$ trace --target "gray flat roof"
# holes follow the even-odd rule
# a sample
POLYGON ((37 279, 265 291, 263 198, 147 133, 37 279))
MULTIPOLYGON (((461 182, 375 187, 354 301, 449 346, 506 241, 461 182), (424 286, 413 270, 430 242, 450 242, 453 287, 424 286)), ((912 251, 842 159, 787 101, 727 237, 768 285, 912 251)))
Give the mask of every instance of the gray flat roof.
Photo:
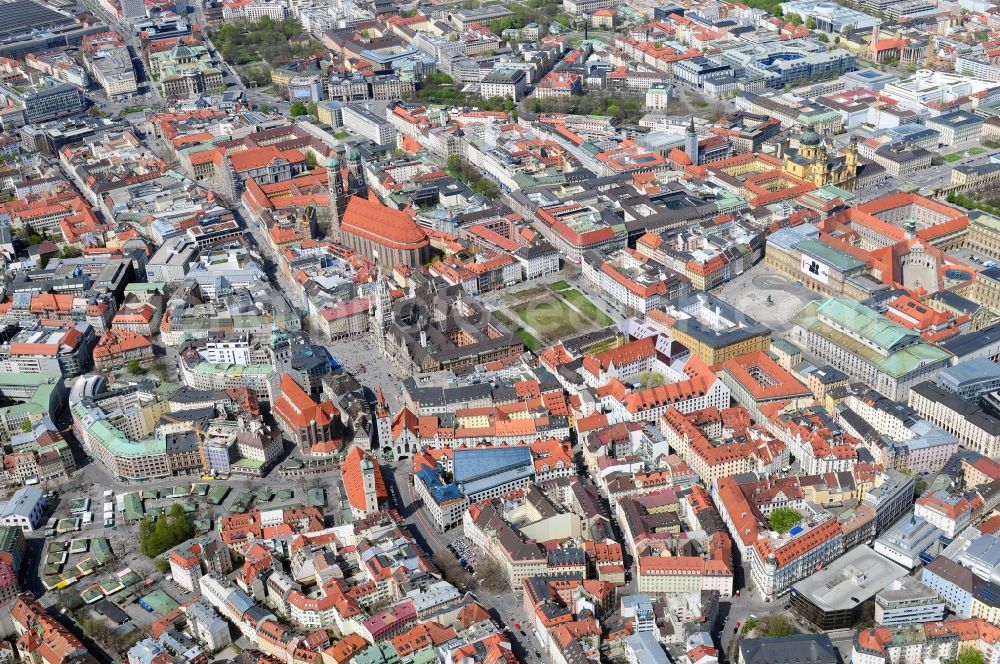
POLYGON ((958 335, 939 344, 954 355, 959 357, 981 349, 984 346, 1000 340, 1000 323, 995 323, 987 327, 977 331, 958 335))
POLYGON ((921 517, 915 516, 912 510, 908 515, 901 519, 877 539, 879 543, 888 548, 910 557, 914 558, 931 546, 936 539, 943 535, 943 531, 929 523, 921 517))
POLYGON ((940 372, 936 380, 939 384, 954 391, 965 385, 974 384, 993 379, 1000 378, 1000 365, 986 358, 974 358, 959 363, 940 372))
POLYGON ((811 575, 793 586, 793 591, 804 597, 821 609, 828 612, 834 611, 849 610, 873 597, 894 581, 907 575, 907 570, 879 554, 867 546, 859 546, 837 559, 824 569, 811 575))
POLYGON ((6 35, 14 34, 26 29, 35 28, 42 30, 54 26, 64 24, 69 25, 73 23, 74 19, 61 12, 56 11, 33 0, 16 0, 12 2, 0 4, 0 34, 6 35))

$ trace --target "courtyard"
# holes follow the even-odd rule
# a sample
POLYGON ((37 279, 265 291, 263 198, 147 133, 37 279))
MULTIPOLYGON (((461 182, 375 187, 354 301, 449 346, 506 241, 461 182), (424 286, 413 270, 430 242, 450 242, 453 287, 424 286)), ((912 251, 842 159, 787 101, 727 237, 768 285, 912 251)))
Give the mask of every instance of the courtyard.
POLYGON ((611 325, 615 322, 584 295, 565 282, 557 282, 553 284, 524 290, 514 294, 508 295, 503 298, 506 308, 521 321, 522 328, 521 335, 524 340, 524 332, 539 341, 554 341, 611 325))

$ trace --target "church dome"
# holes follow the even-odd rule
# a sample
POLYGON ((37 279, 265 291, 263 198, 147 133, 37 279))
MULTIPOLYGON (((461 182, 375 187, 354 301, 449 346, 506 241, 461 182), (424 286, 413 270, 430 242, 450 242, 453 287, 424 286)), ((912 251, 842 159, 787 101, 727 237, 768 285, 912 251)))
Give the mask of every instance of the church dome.
POLYGON ((814 131, 809 130, 799 136, 799 141, 800 145, 811 146, 818 146, 821 140, 819 135, 814 131))

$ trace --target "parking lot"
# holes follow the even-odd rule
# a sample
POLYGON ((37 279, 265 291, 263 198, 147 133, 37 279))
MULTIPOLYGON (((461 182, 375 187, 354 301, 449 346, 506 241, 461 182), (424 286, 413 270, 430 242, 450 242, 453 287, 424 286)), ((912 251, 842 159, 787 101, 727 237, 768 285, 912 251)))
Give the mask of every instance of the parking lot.
POLYGON ((996 265, 996 261, 988 256, 969 248, 963 248, 949 252, 949 255, 963 262, 969 267, 978 272, 982 270, 996 265))
POLYGON ((468 538, 462 536, 449 544, 448 547, 456 557, 461 565, 470 572, 474 572, 479 563, 479 555, 478 551, 468 538))

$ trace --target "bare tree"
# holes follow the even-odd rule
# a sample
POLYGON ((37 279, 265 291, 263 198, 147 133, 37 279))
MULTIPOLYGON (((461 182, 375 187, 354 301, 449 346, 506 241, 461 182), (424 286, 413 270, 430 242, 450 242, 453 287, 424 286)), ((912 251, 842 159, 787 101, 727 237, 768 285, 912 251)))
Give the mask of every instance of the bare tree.
POLYGON ((490 558, 478 566, 477 571, 478 575, 481 579, 483 587, 489 592, 498 594, 510 591, 510 586, 507 575, 500 563, 490 558))

